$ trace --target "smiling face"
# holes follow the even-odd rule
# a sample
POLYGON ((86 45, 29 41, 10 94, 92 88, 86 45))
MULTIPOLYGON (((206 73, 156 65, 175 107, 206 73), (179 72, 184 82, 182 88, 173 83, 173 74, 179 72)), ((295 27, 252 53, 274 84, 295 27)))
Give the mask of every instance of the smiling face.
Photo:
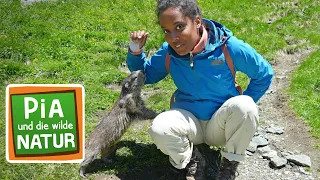
POLYGON ((174 8, 170 7, 164 11, 159 15, 159 22, 162 29, 165 34, 165 38, 169 45, 174 49, 176 53, 182 56, 188 54, 193 48, 200 39, 199 28, 201 23, 201 19, 198 15, 193 21, 189 16, 184 16, 182 12, 178 8, 174 8))

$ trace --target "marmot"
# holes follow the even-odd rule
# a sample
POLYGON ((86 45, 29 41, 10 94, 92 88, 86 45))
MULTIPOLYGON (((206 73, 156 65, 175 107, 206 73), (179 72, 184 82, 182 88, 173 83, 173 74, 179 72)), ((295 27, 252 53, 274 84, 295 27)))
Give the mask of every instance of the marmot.
POLYGON ((95 127, 86 140, 85 149, 85 157, 80 166, 80 176, 85 177, 86 169, 89 164, 95 159, 101 151, 101 157, 105 158, 112 153, 115 148, 118 141, 124 133, 129 126, 132 121, 136 119, 152 119, 156 117, 157 113, 150 109, 147 109, 141 97, 141 89, 144 83, 145 75, 143 71, 133 71, 122 83, 122 87, 121 91, 120 96, 109 113, 103 118, 99 124, 95 127))

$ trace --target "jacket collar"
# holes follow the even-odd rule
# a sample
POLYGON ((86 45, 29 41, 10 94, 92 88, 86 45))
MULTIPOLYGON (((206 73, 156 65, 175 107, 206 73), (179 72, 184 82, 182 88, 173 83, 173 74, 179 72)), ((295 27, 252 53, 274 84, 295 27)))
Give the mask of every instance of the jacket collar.
POLYGON ((204 26, 205 25, 202 25, 203 33, 202 31, 202 36, 198 43, 195 45, 192 51, 193 54, 198 54, 202 52, 205 48, 208 38, 208 33, 204 26))

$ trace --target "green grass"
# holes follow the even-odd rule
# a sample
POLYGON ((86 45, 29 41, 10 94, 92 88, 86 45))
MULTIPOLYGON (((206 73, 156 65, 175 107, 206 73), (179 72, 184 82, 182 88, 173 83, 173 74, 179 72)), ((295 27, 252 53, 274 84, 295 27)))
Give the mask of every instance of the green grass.
POLYGON ((292 81, 290 89, 290 93, 292 96, 292 101, 290 104, 296 111, 312 128, 312 134, 316 137, 320 137, 320 78, 320 63, 319 65, 320 59, 320 51, 317 51, 310 56, 307 60, 302 63, 298 70, 294 75, 292 81))
MULTIPOLYGON (((300 66, 293 76, 291 84, 289 91, 292 101, 290 104, 295 110, 299 116, 303 118, 311 128, 311 132, 314 137, 320 138, 320 76, 319 71, 320 73, 320 51, 317 45, 317 50, 304 61, 300 66)), ((310 29, 305 32, 297 33, 296 37, 305 37, 310 43, 310 45, 320 44, 320 23, 319 21, 320 17, 319 13, 314 13, 320 11, 320 7, 319 3, 311 2, 309 8, 304 9, 303 12, 306 16, 298 19, 303 19, 306 21, 302 22, 295 20, 294 21, 299 23, 298 25, 308 29, 310 29), (311 7, 311 4, 316 5, 311 7)))
MULTIPOLYGON (((5 104, 5 88, 8 84, 19 83, 78 83, 84 85, 86 92, 85 116, 86 124, 86 136, 93 129, 98 122, 97 115, 100 111, 109 110, 120 93, 104 88, 108 83, 119 83, 126 75, 117 69, 125 59, 129 40, 129 32, 140 29, 148 30, 149 34, 146 50, 158 49, 164 38, 156 19, 155 10, 155 1, 151 0, 94 0, 90 1, 78 0, 62 1, 36 4, 28 6, 21 5, 18 1, 0 0, 0 66, 1 102, 5 104)), ((275 58, 275 51, 292 48, 291 42, 303 42, 297 48, 313 47, 319 49, 320 39, 319 3, 315 0, 287 1, 279 0, 271 1, 263 0, 253 1, 247 0, 239 1, 233 0, 219 1, 198 0, 203 12, 203 17, 219 21, 231 29, 236 36, 252 45, 258 52, 271 61, 275 58), (271 19, 273 23, 266 23, 271 19)), ((319 93, 318 89, 319 83, 319 50, 304 62, 294 77, 293 84, 290 90, 293 100, 292 104, 300 115, 313 127, 313 134, 319 138, 319 93)), ((147 125, 139 134, 131 129, 122 137, 122 144, 115 156, 116 160, 115 164, 99 169, 97 173, 125 173, 132 169, 132 163, 136 166, 136 170, 148 166, 164 163, 168 160, 153 144, 146 131, 147 125), (134 146, 135 142, 139 142, 149 145, 144 148, 134 146)), ((78 172, 78 164, 9 164, 5 158, 5 107, 1 105, 0 110, 0 160, 0 179, 79 179, 78 172)), ((169 108, 169 99, 175 88, 171 79, 167 78, 155 85, 147 85, 144 90, 157 92, 147 101, 147 105, 158 111, 169 108)), ((241 85, 245 90, 247 79, 244 75, 240 75, 239 80, 241 85)))

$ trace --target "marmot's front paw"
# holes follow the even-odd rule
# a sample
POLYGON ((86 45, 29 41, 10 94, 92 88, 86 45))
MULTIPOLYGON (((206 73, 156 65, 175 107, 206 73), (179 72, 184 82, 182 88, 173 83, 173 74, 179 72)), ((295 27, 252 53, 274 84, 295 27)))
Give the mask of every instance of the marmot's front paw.
POLYGON ((82 178, 87 178, 87 174, 86 176, 85 171, 83 167, 80 167, 79 173, 82 178))

